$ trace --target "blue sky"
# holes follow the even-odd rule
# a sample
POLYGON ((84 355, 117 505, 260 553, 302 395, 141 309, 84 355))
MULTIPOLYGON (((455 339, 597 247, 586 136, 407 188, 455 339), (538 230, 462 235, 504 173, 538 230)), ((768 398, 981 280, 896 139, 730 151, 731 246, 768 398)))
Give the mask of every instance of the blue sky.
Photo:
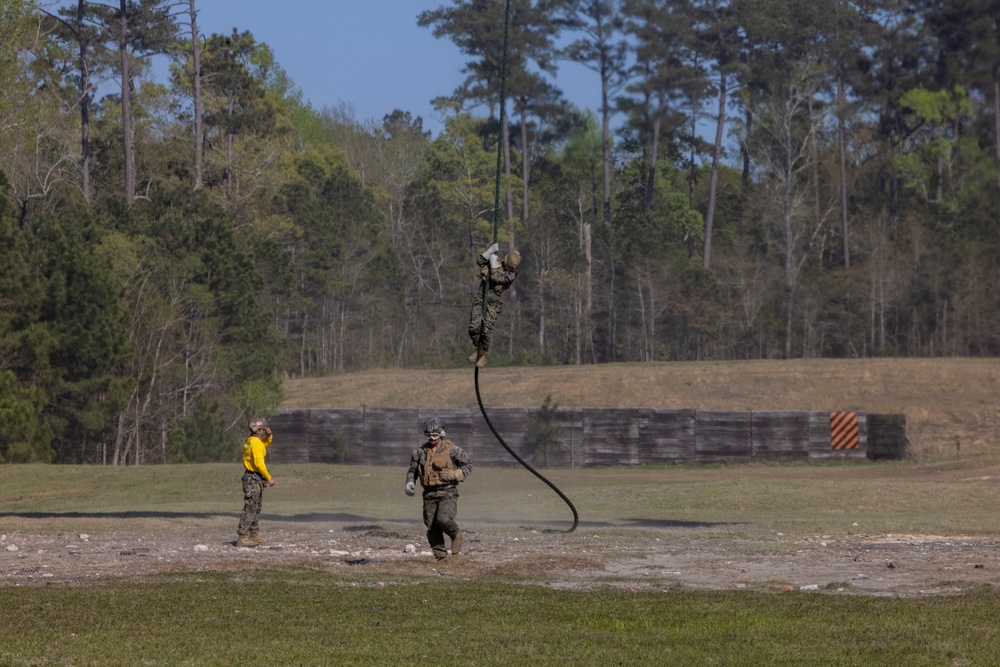
MULTIPOLYGON (((430 103, 435 97, 449 95, 464 79, 462 72, 466 59, 449 39, 435 39, 431 29, 418 27, 415 19, 420 12, 452 4, 450 0, 197 0, 199 27, 204 34, 249 30, 258 41, 269 44, 277 61, 316 109, 347 103, 354 108, 357 120, 380 119, 398 107, 424 119, 424 127, 436 134, 443 128, 430 103)), ((578 108, 598 109, 600 92, 597 74, 577 63, 562 62, 555 83, 578 108)))

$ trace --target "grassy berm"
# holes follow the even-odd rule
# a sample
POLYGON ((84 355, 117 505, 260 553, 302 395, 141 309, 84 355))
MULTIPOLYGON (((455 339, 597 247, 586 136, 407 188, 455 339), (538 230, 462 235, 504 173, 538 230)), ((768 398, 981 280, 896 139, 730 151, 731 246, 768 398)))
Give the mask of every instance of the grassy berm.
MULTIPOLYGON (((485 407, 538 407, 549 396, 561 407, 649 408, 736 411, 759 410, 855 410, 873 413, 903 413, 906 417, 911 456, 919 461, 996 453, 997 392, 1000 387, 1000 359, 986 358, 900 359, 827 359, 621 364, 548 367, 487 367, 478 373, 481 393, 485 407)), ((463 408, 477 409, 474 369, 379 371, 344 374, 322 378, 285 381, 285 408, 351 408, 366 407, 463 408)))

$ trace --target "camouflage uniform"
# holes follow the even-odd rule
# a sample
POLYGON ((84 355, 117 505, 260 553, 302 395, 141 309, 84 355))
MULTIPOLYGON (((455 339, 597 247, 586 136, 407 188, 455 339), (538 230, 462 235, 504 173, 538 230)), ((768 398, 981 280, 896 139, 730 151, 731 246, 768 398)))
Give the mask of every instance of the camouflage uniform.
POLYGON ((262 498, 263 490, 271 476, 266 466, 265 459, 268 447, 272 444, 272 435, 267 428, 267 433, 262 437, 253 434, 247 438, 243 447, 243 459, 245 471, 242 477, 242 486, 244 497, 244 506, 238 526, 238 537, 245 537, 249 536, 259 540, 258 518, 262 508, 262 498))
POLYGON ((242 487, 245 501, 238 527, 237 533, 244 536, 259 532, 258 518, 262 508, 262 499, 263 487, 262 478, 256 473, 247 470, 242 477, 242 487))
POLYGON ((496 270, 490 268, 488 259, 477 254, 477 265, 480 270, 480 283, 477 288, 470 314, 469 335, 474 346, 481 352, 489 352, 493 328, 502 308, 501 294, 508 289, 517 275, 517 271, 509 270, 502 262, 496 270), (484 284, 487 297, 485 318, 483 312, 483 292, 484 284))
POLYGON ((439 471, 447 469, 454 470, 461 470, 462 480, 470 474, 473 466, 466 452, 446 438, 438 443, 428 441, 421 447, 413 450, 406 478, 407 483, 419 480, 423 488, 423 517, 429 543, 436 559, 441 560, 449 554, 444 537, 445 533, 451 538, 453 547, 460 544, 460 529, 456 521, 458 492, 457 487, 459 481, 442 481, 439 476, 439 471))

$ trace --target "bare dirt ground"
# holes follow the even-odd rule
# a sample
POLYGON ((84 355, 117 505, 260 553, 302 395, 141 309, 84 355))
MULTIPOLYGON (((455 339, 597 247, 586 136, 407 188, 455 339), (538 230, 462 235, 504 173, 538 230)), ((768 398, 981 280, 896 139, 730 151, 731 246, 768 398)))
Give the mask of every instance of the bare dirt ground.
MULTIPOLYGON (((260 568, 298 566, 325 571, 359 585, 377 585, 413 575, 468 580, 502 580, 584 590, 604 585, 634 589, 809 590, 855 594, 915 596, 956 592, 973 586, 1000 584, 1000 541, 991 536, 876 534, 787 536, 729 526, 662 522, 580 525, 573 534, 546 532, 542 527, 505 526, 466 511, 458 516, 466 531, 464 553, 439 563, 429 553, 422 524, 368 523, 333 515, 304 523, 262 517, 269 545, 251 549, 233 546, 235 517, 155 521, 125 517, 79 519, 13 516, 0 523, 0 585, 91 584, 119 579, 150 580, 185 572, 244 572, 260 568)), ((696 408, 718 410, 775 409, 853 409, 906 414, 912 456, 918 461, 958 455, 996 455, 996 393, 1000 383, 1000 359, 882 359, 619 365, 542 369, 487 368, 481 374, 484 401, 491 407, 539 406, 548 394, 560 406, 696 408)), ((286 407, 353 407, 369 406, 477 408, 471 370, 358 373, 286 383, 286 407)))
POLYGON ((427 547, 422 526, 387 526, 324 522, 318 525, 281 525, 267 534, 267 546, 237 549, 231 538, 121 531, 93 535, 71 532, 19 532, 0 537, 0 585, 92 585, 114 581, 150 581, 173 577, 181 573, 218 572, 238 575, 262 568, 301 567, 327 572, 348 584, 380 586, 416 576, 534 584, 563 589, 584 590, 607 586, 636 590, 690 589, 694 590, 821 591, 830 593, 905 596, 946 594, 1000 582, 1000 551, 995 540, 978 537, 919 535, 859 535, 843 540, 821 535, 790 540, 779 534, 766 539, 737 539, 712 527, 684 526, 623 529, 582 525, 572 534, 552 533, 540 528, 490 526, 467 520, 463 554, 436 562, 427 547))

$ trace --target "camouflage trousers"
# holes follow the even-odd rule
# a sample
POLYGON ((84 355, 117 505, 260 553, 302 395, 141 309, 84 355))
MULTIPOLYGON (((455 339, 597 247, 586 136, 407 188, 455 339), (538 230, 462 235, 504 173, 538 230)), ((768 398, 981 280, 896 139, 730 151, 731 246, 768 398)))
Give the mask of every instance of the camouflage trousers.
POLYGON ((263 479, 256 473, 246 471, 242 478, 242 486, 244 497, 244 506, 238 527, 237 535, 245 535, 258 532, 258 519, 262 506, 262 497, 264 485, 263 479))
POLYGON ((443 535, 447 534, 452 540, 459 532, 459 527, 455 520, 457 513, 458 490, 454 485, 441 490, 425 491, 423 497, 423 517, 427 532, 428 541, 435 557, 440 560, 448 555, 448 549, 443 535))
POLYGON ((485 352, 489 350, 494 325, 501 312, 502 302, 499 296, 492 292, 487 293, 485 318, 483 311, 482 291, 478 291, 474 300, 470 313, 470 322, 468 332, 474 346, 481 351, 485 352))

